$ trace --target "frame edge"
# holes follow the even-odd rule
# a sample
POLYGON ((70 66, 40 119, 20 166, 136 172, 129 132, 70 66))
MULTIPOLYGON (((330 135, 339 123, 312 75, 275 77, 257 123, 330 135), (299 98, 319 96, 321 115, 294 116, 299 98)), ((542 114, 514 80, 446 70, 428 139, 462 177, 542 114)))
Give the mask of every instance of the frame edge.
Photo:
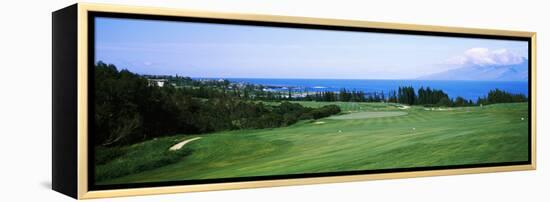
POLYGON ((75 4, 56 11, 52 12, 52 117, 52 189, 58 192, 74 198, 78 198, 77 189, 78 183, 77 162, 78 156, 76 119, 78 115, 76 110, 77 106, 77 90, 76 85, 77 79, 75 66, 78 61, 76 53, 77 45, 77 5, 75 4))
POLYGON ((83 195, 80 199, 90 199, 112 197, 164 194, 170 194, 194 192, 239 189, 261 188, 270 187, 305 185, 310 185, 332 183, 339 183, 359 181, 366 181, 392 179, 414 178, 436 176, 447 176, 452 175, 475 174, 501 172, 535 170, 531 165, 520 165, 516 166, 505 166, 462 169, 441 170, 431 171, 423 171, 403 172, 393 173, 371 174, 328 177, 300 178, 295 179, 277 180, 254 181, 225 183, 208 184, 194 185, 185 185, 158 187, 144 188, 119 189, 96 191, 90 191, 83 195))
POLYGON ((537 155, 536 145, 537 127, 536 129, 537 113, 536 115, 537 92, 536 88, 537 84, 536 72, 537 68, 537 53, 536 49, 537 45, 536 40, 537 32, 532 32, 531 38, 530 36, 531 46, 531 84, 532 96, 531 101, 531 120, 532 118, 531 125, 531 165, 535 171, 537 166, 536 159, 536 153, 537 155))
POLYGON ((147 7, 86 3, 78 3, 78 115, 78 190, 77 199, 87 199, 144 195, 167 194, 221 190, 303 185, 389 179, 395 179, 438 176, 487 173, 498 172, 536 170, 536 134, 536 114, 535 110, 536 102, 536 32, 489 29, 454 27, 365 21, 288 16, 230 13, 163 8, 159 7, 147 7), (351 27, 364 27, 397 30, 404 30, 423 31, 443 33, 449 32, 454 33, 475 34, 501 36, 510 36, 530 38, 532 44, 531 48, 532 60, 531 70, 532 79, 531 84, 533 92, 532 110, 532 146, 531 150, 532 154, 531 164, 506 166, 436 170, 357 175, 287 179, 237 182, 190 185, 182 185, 158 187, 120 189, 93 191, 88 190, 88 147, 87 142, 88 138, 87 129, 88 119, 87 84, 88 52, 87 45, 88 38, 87 19, 90 11, 171 16, 185 16, 192 17, 275 22, 321 25, 351 27))
POLYGON ((399 23, 383 22, 359 20, 324 18, 293 16, 258 14, 207 11, 203 10, 179 9, 160 7, 130 6, 126 5, 103 4, 92 3, 79 3, 80 6, 84 7, 89 11, 109 12, 135 14, 157 15, 166 16, 181 16, 207 18, 218 18, 234 20, 242 20, 266 22, 276 22, 302 24, 324 25, 331 26, 354 27, 364 28, 363 27, 393 30, 412 31, 421 31, 442 33, 449 32, 453 33, 474 34, 501 36, 510 36, 530 38, 535 32, 498 29, 489 29, 445 26, 399 23))
POLYGON ((78 92, 77 96, 78 108, 77 107, 78 115, 77 123, 78 127, 78 138, 77 142, 78 146, 78 166, 77 170, 78 174, 78 199, 83 199, 89 191, 88 186, 88 131, 88 86, 88 70, 88 60, 87 56, 88 52, 87 46, 88 40, 88 25, 87 21, 88 13, 87 7, 83 4, 79 3, 77 8, 78 12, 77 19, 78 17, 78 47, 77 56, 78 54, 77 76, 78 80, 77 84, 78 92))

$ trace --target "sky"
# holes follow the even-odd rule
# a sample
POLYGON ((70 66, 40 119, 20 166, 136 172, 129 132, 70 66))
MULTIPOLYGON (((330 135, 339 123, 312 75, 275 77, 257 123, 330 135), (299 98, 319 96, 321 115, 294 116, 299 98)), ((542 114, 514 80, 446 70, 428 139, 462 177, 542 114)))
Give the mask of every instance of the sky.
POLYGON ((175 75, 195 77, 222 78, 296 78, 359 79, 411 79, 471 64, 482 65, 498 65, 515 64, 528 57, 527 42, 503 40, 463 38, 343 31, 219 24, 129 19, 98 17, 95 21, 95 60, 116 65, 120 69, 127 69, 138 74, 167 75, 175 75))

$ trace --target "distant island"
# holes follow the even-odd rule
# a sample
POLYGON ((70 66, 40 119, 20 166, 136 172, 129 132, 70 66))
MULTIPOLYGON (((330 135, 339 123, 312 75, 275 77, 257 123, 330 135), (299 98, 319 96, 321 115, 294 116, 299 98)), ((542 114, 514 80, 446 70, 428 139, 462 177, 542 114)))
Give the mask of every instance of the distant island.
POLYGON ((528 81, 528 68, 529 64, 527 58, 522 58, 521 62, 516 64, 490 65, 467 64, 460 67, 442 72, 437 73, 419 77, 416 79, 423 80, 475 80, 498 81, 528 81))

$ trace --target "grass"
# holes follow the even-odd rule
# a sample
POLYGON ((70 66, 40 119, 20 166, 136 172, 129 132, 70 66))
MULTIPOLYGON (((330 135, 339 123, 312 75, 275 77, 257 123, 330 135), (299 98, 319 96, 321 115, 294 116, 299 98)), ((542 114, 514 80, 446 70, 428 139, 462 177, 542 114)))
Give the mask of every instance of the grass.
MULTIPOLYGON (((343 119, 331 117, 314 121, 303 121, 288 127, 269 129, 230 131, 203 135, 201 139, 185 145, 182 150, 182 155, 171 157, 172 161, 161 166, 155 166, 122 175, 97 179, 98 184, 109 184, 219 178, 340 171, 454 165, 503 162, 525 161, 528 157, 528 103, 498 104, 481 107, 452 108, 451 110, 426 110, 422 107, 414 106, 408 109, 399 109, 399 105, 380 103, 354 103, 298 102, 306 106, 317 107, 329 104, 338 104, 346 114, 339 116, 352 116, 356 112, 374 111, 379 112, 406 112, 406 115, 369 118, 359 116, 343 119)), ((97 172, 108 172, 121 166, 131 166, 135 163, 152 162, 157 158, 163 158, 170 146, 177 143, 183 136, 175 136, 149 141, 128 147, 127 153, 120 155, 114 160, 98 166, 97 172)))
MULTIPOLYGON (((375 103, 353 102, 327 102, 305 101, 290 101, 293 103, 298 103, 305 107, 319 108, 328 105, 338 105, 344 113, 348 113, 364 111, 380 111, 396 110, 402 105, 390 103, 375 103)), ((271 105, 279 105, 281 102, 263 102, 264 104, 271 105)))
POLYGON ((187 139, 191 137, 177 136, 159 139, 155 139, 146 142, 124 147, 107 148, 99 147, 95 149, 96 177, 97 181, 105 180, 154 169, 160 167, 179 161, 185 156, 190 154, 192 150, 186 149, 187 150, 168 151, 168 148, 184 139, 187 139), (105 159, 114 159, 115 160, 109 161, 105 159))
POLYGON ((389 117, 396 116, 400 116, 407 115, 407 112, 399 111, 386 111, 372 112, 368 112, 364 111, 366 112, 359 112, 353 113, 337 116, 329 117, 329 119, 346 120, 360 119, 375 118, 389 117))

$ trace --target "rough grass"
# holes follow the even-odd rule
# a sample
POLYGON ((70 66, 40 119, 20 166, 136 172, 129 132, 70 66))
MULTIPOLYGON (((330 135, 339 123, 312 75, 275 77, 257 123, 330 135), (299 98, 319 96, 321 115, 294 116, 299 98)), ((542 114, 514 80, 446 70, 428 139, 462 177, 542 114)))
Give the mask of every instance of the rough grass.
POLYGON ((186 155, 190 154, 191 150, 187 149, 187 150, 168 151, 169 147, 178 142, 184 139, 182 136, 171 137, 151 140, 143 143, 135 144, 131 146, 110 148, 100 147, 95 149, 96 170, 95 174, 98 181, 110 179, 136 173, 138 173, 157 168, 170 164, 182 159, 186 155))
MULTIPOLYGON (((380 103, 337 103, 347 113, 362 111, 405 111, 408 115, 363 119, 354 119, 338 120, 327 118, 314 121, 303 121, 289 127, 269 129, 233 131, 215 133, 202 136, 201 140, 185 146, 183 150, 191 152, 189 155, 167 164, 142 171, 131 172, 127 175, 96 180, 100 184, 126 183, 253 176, 375 169, 454 165, 503 162, 525 161, 528 157, 528 103, 498 104, 481 107, 467 107, 444 111, 433 111, 418 107, 402 110, 396 105, 380 103)), ((147 162, 155 162, 157 158, 163 158, 161 154, 170 147, 170 137, 142 143, 135 147, 135 153, 122 155, 116 161, 97 166, 101 172, 107 172, 111 169, 118 169, 122 166, 134 166, 138 159, 148 159, 147 162), (154 141, 166 142, 161 144, 154 141)), ((305 106, 317 107, 335 103, 313 102, 299 102, 305 106)))

